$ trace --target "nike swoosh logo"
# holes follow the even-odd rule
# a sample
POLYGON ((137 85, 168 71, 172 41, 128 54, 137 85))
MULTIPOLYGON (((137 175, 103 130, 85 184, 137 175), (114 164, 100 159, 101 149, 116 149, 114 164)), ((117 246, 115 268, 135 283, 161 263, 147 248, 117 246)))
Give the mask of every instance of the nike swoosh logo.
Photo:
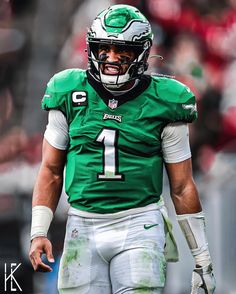
POLYGON ((144 224, 144 229, 148 230, 149 229, 153 227, 158 226, 158 224, 149 224, 151 225, 147 224, 144 224))

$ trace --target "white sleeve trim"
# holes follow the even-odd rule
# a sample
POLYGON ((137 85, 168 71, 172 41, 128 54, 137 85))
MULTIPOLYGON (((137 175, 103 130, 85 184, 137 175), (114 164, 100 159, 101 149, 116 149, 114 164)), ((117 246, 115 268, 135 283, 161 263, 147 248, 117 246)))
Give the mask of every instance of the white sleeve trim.
POLYGON ((69 141, 68 124, 65 116, 61 111, 57 110, 50 110, 48 116, 48 123, 44 134, 44 138, 48 141, 49 144, 56 148, 60 150, 66 150, 68 146, 69 141))
POLYGON ((185 160, 190 158, 191 157, 191 153, 189 141, 189 131, 187 123, 179 122, 175 122, 177 123, 172 123, 167 125, 163 130, 162 135, 162 148, 164 161, 167 163, 177 163, 185 160))

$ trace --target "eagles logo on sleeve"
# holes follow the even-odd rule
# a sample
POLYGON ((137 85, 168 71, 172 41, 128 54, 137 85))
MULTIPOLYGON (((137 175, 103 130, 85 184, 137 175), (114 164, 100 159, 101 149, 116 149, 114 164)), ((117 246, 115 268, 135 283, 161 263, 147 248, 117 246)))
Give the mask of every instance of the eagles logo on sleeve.
POLYGON ((194 104, 182 104, 182 108, 186 110, 190 110, 190 114, 192 115, 193 113, 197 112, 197 104, 196 103, 194 104))

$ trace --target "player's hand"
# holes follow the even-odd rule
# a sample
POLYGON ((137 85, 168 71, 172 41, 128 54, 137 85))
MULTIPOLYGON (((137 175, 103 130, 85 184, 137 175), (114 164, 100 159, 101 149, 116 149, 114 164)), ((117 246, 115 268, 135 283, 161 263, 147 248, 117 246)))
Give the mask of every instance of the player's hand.
POLYGON ((215 278, 213 272, 212 264, 208 264, 210 265, 204 267, 196 268, 193 270, 192 279, 192 283, 191 294, 197 294, 199 288, 203 288, 206 294, 210 294, 214 293, 215 287, 216 287, 216 283, 215 278))
POLYGON ((54 262, 54 258, 52 252, 52 246, 50 241, 45 237, 37 237, 32 240, 29 255, 30 260, 35 271, 46 272, 50 272, 53 270, 52 269, 49 265, 45 264, 42 260, 42 254, 46 254, 46 257, 49 262, 54 262))

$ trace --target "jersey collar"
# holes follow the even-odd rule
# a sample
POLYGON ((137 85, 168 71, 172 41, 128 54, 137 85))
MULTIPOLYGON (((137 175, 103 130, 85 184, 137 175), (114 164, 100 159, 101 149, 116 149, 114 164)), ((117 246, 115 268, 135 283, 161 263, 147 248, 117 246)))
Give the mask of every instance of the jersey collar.
POLYGON ((109 100, 114 99, 118 100, 119 102, 119 106, 125 103, 126 102, 134 99, 144 92, 149 86, 151 82, 151 77, 148 75, 143 75, 141 78, 139 83, 134 87, 126 93, 120 94, 122 95, 114 95, 109 91, 99 82, 95 80, 88 70, 86 71, 89 84, 91 85, 107 105, 108 105, 109 100))

